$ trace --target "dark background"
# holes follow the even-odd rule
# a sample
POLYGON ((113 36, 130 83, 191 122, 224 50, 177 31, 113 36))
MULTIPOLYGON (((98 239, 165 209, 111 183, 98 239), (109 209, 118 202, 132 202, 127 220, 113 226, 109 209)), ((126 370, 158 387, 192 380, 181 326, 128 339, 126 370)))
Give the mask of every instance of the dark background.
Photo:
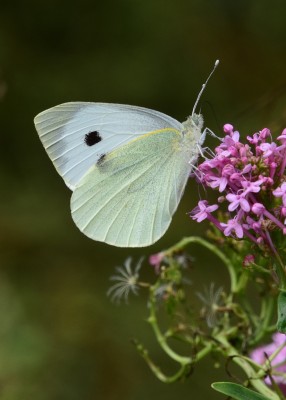
MULTIPOLYGON (((276 136, 286 125, 286 26, 285 22, 286 4, 284 0, 237 1, 225 0, 158 0, 48 1, 30 0, 22 2, 2 1, 0 7, 0 104, 1 156, 0 237, 1 245, 0 264, 0 400, 101 400, 130 399, 222 398, 209 388, 210 382, 226 378, 223 364, 217 370, 211 358, 200 364, 191 378, 182 384, 164 385, 155 379, 129 340, 135 336, 144 342, 164 371, 174 372, 176 367, 161 353, 145 320, 147 314, 145 294, 131 300, 131 305, 116 307, 105 297, 115 265, 121 265, 130 254, 135 260, 142 254, 146 256, 173 244, 185 235, 203 234, 206 225, 195 224, 186 215, 198 201, 199 192, 195 183, 190 183, 169 231, 157 244, 147 249, 119 249, 89 240, 73 224, 69 209, 70 192, 57 174, 40 143, 33 125, 33 117, 40 111, 65 101, 94 101, 132 104, 157 109, 183 122, 190 113, 197 95, 215 60, 220 59, 221 63, 204 94, 201 106, 208 127, 220 135, 223 123, 233 123, 242 134, 249 134, 268 126, 276 136)), ((190 291, 196 292, 212 281, 225 276, 222 267, 197 249, 193 249, 196 259, 190 291)), ((145 262, 142 276, 153 279, 152 268, 145 262)))

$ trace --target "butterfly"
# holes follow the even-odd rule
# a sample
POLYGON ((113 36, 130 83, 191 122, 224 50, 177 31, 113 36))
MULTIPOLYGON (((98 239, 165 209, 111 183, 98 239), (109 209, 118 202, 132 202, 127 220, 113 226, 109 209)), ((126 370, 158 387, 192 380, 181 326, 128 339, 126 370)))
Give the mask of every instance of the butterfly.
POLYGON ((168 228, 182 196, 190 173, 198 157, 205 135, 202 131, 203 125, 203 117, 194 111, 201 93, 206 85, 203 85, 192 114, 185 122, 181 123, 169 116, 157 111, 137 106, 103 103, 79 102, 71 102, 58 105, 35 116, 35 126, 44 147, 58 172, 72 191, 71 202, 71 212, 74 222, 83 233, 92 239, 120 247, 144 247, 152 244, 162 237, 168 228))

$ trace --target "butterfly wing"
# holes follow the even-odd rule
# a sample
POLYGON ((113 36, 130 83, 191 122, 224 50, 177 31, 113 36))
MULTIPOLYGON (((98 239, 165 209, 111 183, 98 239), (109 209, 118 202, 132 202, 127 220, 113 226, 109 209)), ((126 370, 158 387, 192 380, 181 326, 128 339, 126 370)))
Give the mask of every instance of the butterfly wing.
POLYGON ((73 190, 87 171, 104 155, 138 137, 152 131, 167 128, 173 128, 180 131, 183 129, 181 123, 163 113, 140 107, 116 104, 76 102, 71 102, 62 104, 44 111, 35 117, 35 125, 41 140, 51 160, 69 188, 73 190))
POLYGON ((108 154, 94 165, 83 178, 73 193, 71 201, 72 216, 76 224, 83 233, 95 240, 102 241, 120 247, 141 247, 150 245, 160 238, 167 230, 184 190, 191 168, 189 163, 190 153, 183 144, 183 134, 175 129, 166 128, 138 138, 108 154))

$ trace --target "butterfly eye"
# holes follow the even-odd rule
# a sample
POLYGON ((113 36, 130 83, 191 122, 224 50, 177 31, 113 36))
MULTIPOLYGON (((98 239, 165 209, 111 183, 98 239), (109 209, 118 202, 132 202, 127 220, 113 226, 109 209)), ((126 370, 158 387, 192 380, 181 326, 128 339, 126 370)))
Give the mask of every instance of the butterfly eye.
POLYGON ((84 142, 85 142, 87 146, 92 146, 100 142, 102 139, 98 131, 92 131, 85 135, 84 142))

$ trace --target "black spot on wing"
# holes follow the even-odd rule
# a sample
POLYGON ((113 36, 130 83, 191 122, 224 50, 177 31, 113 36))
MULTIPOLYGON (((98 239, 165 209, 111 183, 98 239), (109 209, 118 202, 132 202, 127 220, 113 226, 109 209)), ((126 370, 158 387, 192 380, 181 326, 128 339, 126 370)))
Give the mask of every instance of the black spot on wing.
POLYGON ((97 165, 100 166, 103 162, 106 156, 106 154, 101 154, 97 162, 97 165))
POLYGON ((92 146, 98 143, 102 140, 102 138, 99 133, 98 131, 92 131, 85 135, 84 140, 85 144, 88 146, 92 146))

